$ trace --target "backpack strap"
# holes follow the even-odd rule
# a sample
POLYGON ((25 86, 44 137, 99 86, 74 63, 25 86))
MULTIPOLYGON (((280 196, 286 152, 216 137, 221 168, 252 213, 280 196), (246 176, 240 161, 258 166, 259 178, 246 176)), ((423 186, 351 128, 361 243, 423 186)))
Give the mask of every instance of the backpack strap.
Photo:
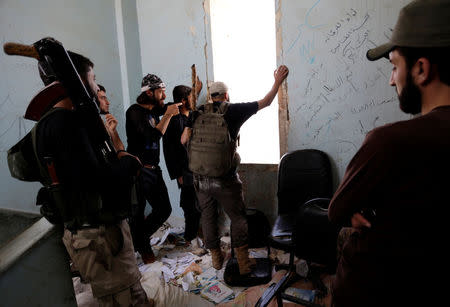
POLYGON ((53 108, 50 110, 42 116, 40 120, 34 125, 31 131, 31 133, 33 149, 39 169, 42 180, 43 185, 47 186, 51 185, 52 181, 52 179, 47 168, 42 165, 41 161, 38 155, 37 148, 36 134, 39 123, 51 114, 62 109, 59 108, 53 108))
POLYGON ((227 111, 230 104, 231 103, 225 102, 221 102, 218 108, 214 108, 214 103, 206 103, 204 106, 204 113, 210 113, 225 114, 227 111))
POLYGON ((203 112, 200 110, 199 109, 200 114, 205 113, 214 113, 214 108, 213 103, 206 103, 204 106, 203 112))
POLYGON ((231 104, 227 102, 223 102, 219 105, 218 109, 218 113, 221 114, 225 114, 227 112, 228 108, 230 105, 231 104))

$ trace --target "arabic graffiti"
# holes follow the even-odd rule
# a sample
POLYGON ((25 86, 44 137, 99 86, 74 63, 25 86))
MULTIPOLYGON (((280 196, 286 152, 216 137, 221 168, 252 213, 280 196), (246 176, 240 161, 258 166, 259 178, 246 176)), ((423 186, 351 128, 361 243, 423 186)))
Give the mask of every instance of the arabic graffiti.
POLYGON ((327 42, 338 34, 340 30, 343 26, 344 24, 349 22, 357 15, 357 11, 355 9, 351 8, 340 20, 326 33, 326 37, 325 42, 326 44, 327 42))

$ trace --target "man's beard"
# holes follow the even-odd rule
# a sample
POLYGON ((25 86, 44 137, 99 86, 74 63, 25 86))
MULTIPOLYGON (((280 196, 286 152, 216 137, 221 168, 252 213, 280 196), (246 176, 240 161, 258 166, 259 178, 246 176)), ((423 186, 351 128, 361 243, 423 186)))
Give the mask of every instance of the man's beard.
POLYGON ((159 101, 155 100, 153 100, 150 104, 154 105, 153 109, 152 107, 152 112, 156 115, 161 116, 166 112, 167 108, 167 106, 163 104, 161 105, 159 101))
POLYGON ((408 72, 405 86, 402 90, 398 96, 400 103, 400 108, 404 113, 415 115, 421 112, 421 107, 422 107, 421 103, 422 97, 420 90, 413 82, 412 77, 410 72, 408 72))
POLYGON ((138 103, 146 105, 153 105, 152 112, 154 114, 158 116, 160 116, 164 114, 167 108, 167 106, 162 103, 162 106, 159 100, 154 99, 154 98, 147 95, 146 97, 145 95, 145 99, 141 99, 138 103))

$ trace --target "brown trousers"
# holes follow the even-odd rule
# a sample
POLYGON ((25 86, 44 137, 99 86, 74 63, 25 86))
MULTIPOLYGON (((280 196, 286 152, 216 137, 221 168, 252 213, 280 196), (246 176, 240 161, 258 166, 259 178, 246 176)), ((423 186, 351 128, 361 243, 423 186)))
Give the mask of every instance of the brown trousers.
POLYGON ((124 220, 115 225, 101 226, 97 228, 91 228, 81 229, 73 233, 65 228, 63 242, 74 264, 80 272, 81 276, 91 285, 93 296, 97 298, 101 306, 145 306, 148 302, 147 297, 140 284, 140 279, 141 275, 138 269, 133 246, 129 227, 127 222, 124 220))
POLYGON ((237 173, 235 176, 223 178, 216 178, 194 175, 194 186, 196 190, 201 216, 202 229, 205 240, 205 245, 207 249, 214 249, 220 247, 220 240, 218 232, 218 205, 222 206, 224 210, 229 217, 231 222, 231 241, 232 247, 239 247, 248 244, 248 226, 246 216, 245 205, 243 199, 242 184, 237 173))

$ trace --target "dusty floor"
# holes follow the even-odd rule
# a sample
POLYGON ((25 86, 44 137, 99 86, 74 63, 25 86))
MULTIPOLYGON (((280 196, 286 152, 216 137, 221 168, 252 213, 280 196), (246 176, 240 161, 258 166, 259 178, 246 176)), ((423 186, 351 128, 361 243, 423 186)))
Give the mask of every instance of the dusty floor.
MULTIPOLYGON (((190 246, 171 244, 166 241, 158 244, 158 237, 161 241, 168 232, 177 231, 177 227, 172 227, 167 222, 152 238, 157 261, 148 265, 143 264, 140 255, 136 253, 138 265, 142 274, 141 283, 148 296, 154 299, 157 306, 193 306, 198 307, 215 305, 224 307, 239 306, 254 306, 269 285, 281 279, 287 271, 283 270, 276 272, 273 268, 272 279, 268 284, 247 288, 243 287, 228 287, 223 280, 223 275, 225 264, 230 255, 229 237, 225 236, 222 239, 222 248, 227 254, 222 270, 216 270, 212 268, 210 254, 200 247, 201 241, 194 240, 190 246), (231 295, 217 304, 205 298, 203 290, 203 281, 200 285, 192 280, 213 280, 223 286, 225 296, 230 291, 231 295), (193 272, 186 274, 189 270, 193 272)), ((99 306, 93 297, 89 284, 82 283, 79 277, 74 277, 73 282, 78 306, 87 307, 99 306)), ((288 263, 290 255, 272 248, 270 256, 272 263, 288 263)), ((312 283, 301 278, 289 286, 297 288, 310 290, 314 289, 312 283)), ((315 297, 314 302, 327 307, 331 305, 331 298, 329 294, 323 298, 315 297)), ((261 257, 267 256, 267 249, 251 249, 250 255, 261 257)), ((328 290, 333 276, 324 275, 322 279, 328 290)), ((284 301, 283 306, 302 306, 284 301)), ((277 306, 275 299, 268 306, 277 306)))

